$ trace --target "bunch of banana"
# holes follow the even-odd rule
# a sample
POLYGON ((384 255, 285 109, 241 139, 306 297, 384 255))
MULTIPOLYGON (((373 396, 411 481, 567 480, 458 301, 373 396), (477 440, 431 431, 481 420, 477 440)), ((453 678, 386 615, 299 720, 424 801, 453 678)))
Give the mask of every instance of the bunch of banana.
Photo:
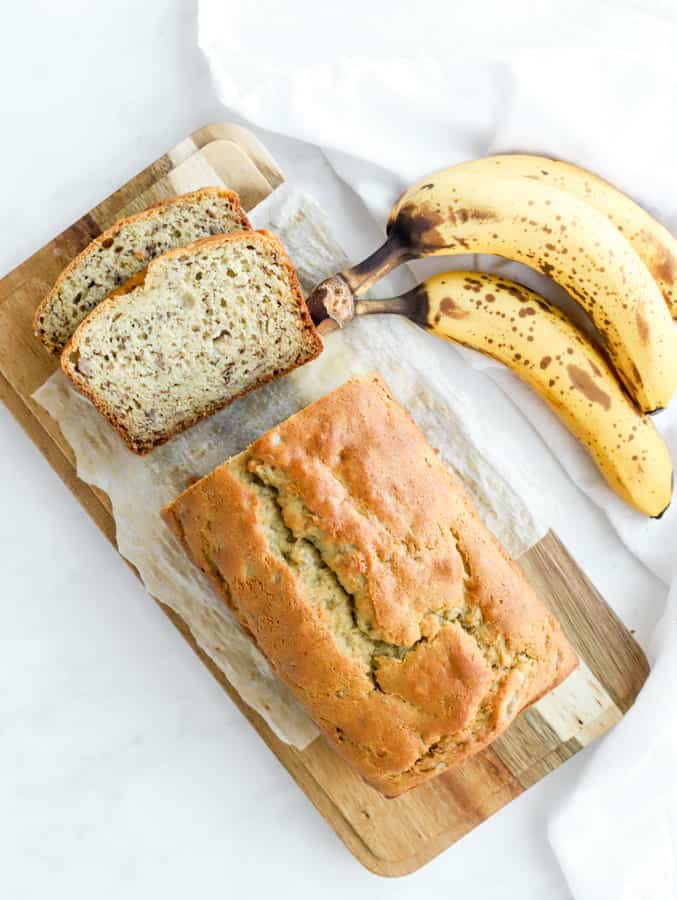
POLYGON ((669 504, 672 490, 672 469, 669 454, 650 420, 644 414, 666 407, 677 387, 677 336, 669 310, 677 311, 677 241, 634 202, 602 180, 571 165, 531 156, 496 156, 452 167, 420 180, 403 194, 389 217, 386 242, 365 261, 319 285, 308 300, 315 321, 342 325, 355 314, 387 311, 405 315, 439 335, 477 349, 505 363, 542 396, 569 429, 586 446, 610 485, 630 504, 647 515, 659 516, 669 504), (515 283, 476 273, 449 273, 430 279, 408 294, 382 301, 354 301, 357 297, 404 260, 431 255, 453 255, 466 253, 492 253, 522 262, 552 277, 582 306, 595 324, 604 352, 600 353, 553 305, 515 283))
MULTIPOLYGON (((552 277, 587 311, 597 329, 615 370, 642 411, 653 412, 666 406, 677 387, 677 337, 664 297, 645 263, 608 216, 574 194, 544 180, 511 174, 505 163, 500 177, 494 170, 498 168, 491 158, 442 170, 418 182, 406 191, 390 214, 387 241, 366 260, 341 275, 356 297, 404 260, 425 256, 476 253, 495 254, 524 263, 552 277)), ((637 206, 627 199, 627 215, 637 206)))

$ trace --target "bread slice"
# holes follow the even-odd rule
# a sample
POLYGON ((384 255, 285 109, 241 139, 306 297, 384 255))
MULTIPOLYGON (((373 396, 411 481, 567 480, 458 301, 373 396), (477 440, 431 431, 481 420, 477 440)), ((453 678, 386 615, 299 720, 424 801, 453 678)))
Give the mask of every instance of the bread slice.
POLYGON ((149 264, 144 282, 127 293, 106 299, 81 323, 62 355, 62 368, 76 386, 107 417, 133 451, 143 454, 267 381, 283 374, 317 356, 323 348, 306 308, 295 273, 278 238, 266 232, 241 232, 207 238, 164 254, 149 264))
POLYGON ((60 353, 78 325, 100 301, 125 281, 145 268, 152 259, 173 248, 184 246, 208 235, 252 229, 236 193, 216 187, 209 187, 167 200, 137 214, 119 221, 88 245, 63 271, 50 292, 38 307, 34 321, 35 334, 51 352, 60 353))

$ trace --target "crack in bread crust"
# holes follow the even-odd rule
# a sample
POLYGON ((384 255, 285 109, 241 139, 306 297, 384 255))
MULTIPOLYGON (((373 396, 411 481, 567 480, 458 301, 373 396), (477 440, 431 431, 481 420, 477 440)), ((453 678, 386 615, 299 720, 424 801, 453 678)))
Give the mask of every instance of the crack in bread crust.
MULTIPOLYGON (((402 660, 418 645, 427 641, 428 636, 424 634, 417 640, 408 644, 400 644, 374 636, 374 629, 369 629, 360 624, 356 606, 356 594, 351 589, 344 574, 332 565, 343 550, 336 547, 318 525, 313 514, 297 496, 292 499, 281 485, 285 480, 270 466, 265 466, 251 456, 247 465, 248 474, 253 483, 267 489, 279 512, 280 524, 286 531, 288 538, 294 541, 305 540, 315 548, 321 563, 332 575, 338 591, 342 593, 349 606, 354 627, 373 647, 372 656, 392 656, 402 660), (301 528, 297 527, 300 519, 309 524, 301 528), (293 501, 295 509, 292 515, 289 508, 293 501)), ((455 622, 474 638, 480 650, 493 668, 497 667, 498 657, 505 658, 509 655, 503 634, 495 634, 492 641, 482 640, 482 635, 487 629, 480 604, 471 602, 469 586, 474 578, 468 556, 463 551, 459 535, 451 529, 449 531, 463 565, 463 603, 452 608, 428 609, 424 611, 421 621, 428 615, 436 616, 442 623, 455 622)), ((436 546, 432 545, 426 549, 435 550, 436 546)))
MULTIPOLYGON (((365 647, 365 672, 377 692, 388 693, 378 681, 379 662, 386 656, 403 662, 411 653, 435 640, 424 635, 408 647, 376 639, 360 625, 354 596, 344 585, 339 574, 331 565, 332 555, 327 552, 327 544, 309 529, 297 531, 290 525, 284 491, 273 483, 279 481, 272 469, 251 456, 241 475, 256 492, 259 501, 266 503, 266 515, 269 523, 266 534, 270 550, 281 557, 297 574, 307 591, 308 586, 300 569, 298 548, 307 545, 313 549, 312 558, 316 567, 328 576, 346 613, 344 624, 349 615, 354 639, 346 641, 350 647, 365 647)), ((503 634, 497 635, 493 644, 489 644, 480 637, 486 626, 480 605, 472 602, 466 585, 472 583, 474 577, 468 555, 463 552, 459 535, 450 529, 463 563, 464 577, 464 605, 450 612, 443 610, 427 610, 443 623, 457 626, 473 639, 479 651, 494 673, 494 678, 475 717, 463 732, 431 742, 406 773, 398 773, 397 778, 407 773, 425 770, 424 763, 449 753, 453 745, 461 746, 473 739, 492 714, 492 703, 502 684, 511 672, 534 661, 526 653, 508 654, 503 634)), ((409 698, 395 693, 399 700, 425 712, 409 698)), ((297 499, 297 505, 308 519, 311 512, 297 499)), ((325 621, 324 625, 335 638, 339 632, 325 621)), ((343 731, 341 742, 353 743, 343 731)), ((528 683, 528 672, 524 685, 528 683)))

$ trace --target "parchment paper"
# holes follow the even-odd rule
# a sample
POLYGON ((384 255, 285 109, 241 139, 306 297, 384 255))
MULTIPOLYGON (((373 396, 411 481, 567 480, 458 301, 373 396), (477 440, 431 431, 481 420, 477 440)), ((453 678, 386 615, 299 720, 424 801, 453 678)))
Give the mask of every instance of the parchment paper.
MULTIPOLYGON (((408 409, 445 462, 458 472, 476 503, 480 516, 516 558, 540 539, 547 528, 535 520, 520 497, 520 476, 506 467, 498 449, 488 441, 482 425, 459 385, 449 385, 429 351, 430 336, 398 317, 376 316, 358 321, 325 339, 325 351, 314 362, 259 390, 142 458, 132 455, 90 403, 72 389, 60 371, 56 373, 32 395, 57 422, 76 455, 78 477, 104 490, 111 499, 120 553, 136 566, 149 593, 177 612, 189 626, 198 644, 214 661, 249 706, 255 709, 281 739, 302 749, 318 735, 317 729, 243 632, 200 572, 192 565, 157 513, 161 507, 196 479, 248 445, 263 432, 344 382, 351 375, 377 368, 399 401, 408 409)), ((312 198, 285 185, 263 202, 251 215, 256 227, 267 227, 278 234, 285 244, 306 292, 328 275, 346 266, 347 258, 332 236, 327 218, 312 198)))

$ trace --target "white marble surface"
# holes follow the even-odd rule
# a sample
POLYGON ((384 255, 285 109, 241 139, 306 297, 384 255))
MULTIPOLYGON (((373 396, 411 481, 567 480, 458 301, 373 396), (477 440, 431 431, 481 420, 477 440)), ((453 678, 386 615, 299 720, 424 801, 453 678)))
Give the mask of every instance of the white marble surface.
MULTIPOLYGON (((0 407, 1 562, 0 698, 0 896, 12 900, 27 898, 176 898, 188 896, 261 897, 420 897, 424 892, 486 899, 559 900, 570 896, 546 840, 547 814, 574 782, 585 752, 415 875, 392 882, 374 877, 356 863, 200 664, 4 408, 0 407)), ((189 2, 24 2, 4 9, 0 74, 3 139, 0 145, 0 273, 4 273, 196 126, 224 117, 195 44, 194 8, 189 2)), ((557 483, 552 522, 589 575, 642 638, 658 615, 665 599, 664 588, 625 551, 601 515, 565 478, 557 464, 516 413, 513 428, 524 450, 524 460, 544 483, 557 483)), ((478 375, 484 415, 504 400, 496 388, 478 375)), ((282 160, 292 151, 273 141, 282 160)))

